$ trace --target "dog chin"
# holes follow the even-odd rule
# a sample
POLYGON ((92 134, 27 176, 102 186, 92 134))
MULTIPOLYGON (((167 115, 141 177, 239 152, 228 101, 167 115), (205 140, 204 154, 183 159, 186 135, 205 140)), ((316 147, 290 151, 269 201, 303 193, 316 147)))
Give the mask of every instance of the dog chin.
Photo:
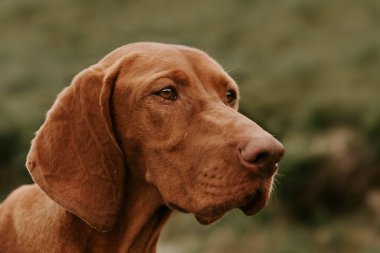
MULTIPOLYGON (((266 206, 269 198, 269 193, 268 191, 256 190, 255 192, 247 195, 242 203, 242 204, 237 206, 245 215, 250 216, 251 216, 256 214, 266 206)), ((222 215, 212 216, 207 217, 207 216, 196 215, 197 220, 202 224, 210 224, 221 218, 224 214, 224 212, 222 215)))
POLYGON ((257 213, 267 205, 268 199, 268 194, 260 190, 256 190, 255 192, 247 195, 239 204, 232 206, 217 206, 206 208, 206 210, 202 210, 202 212, 198 212, 194 213, 197 220, 200 224, 207 225, 213 223, 223 217, 225 213, 231 209, 235 208, 239 208, 246 216, 251 216, 257 213))
POLYGON ((196 219, 200 224, 207 225, 215 222, 223 217, 225 213, 234 208, 239 208, 245 215, 250 216, 255 214, 265 207, 268 201, 268 191, 258 190, 255 191, 248 194, 241 199, 237 202, 230 202, 229 204, 225 203, 221 205, 212 205, 197 211, 188 210, 182 207, 171 202, 167 203, 167 206, 174 210, 176 210, 185 213, 193 213, 196 219))
POLYGON ((216 221, 223 217, 224 214, 223 214, 216 216, 211 217, 203 216, 195 214, 194 214, 196 219, 200 224, 204 225, 208 225, 215 222, 216 221))

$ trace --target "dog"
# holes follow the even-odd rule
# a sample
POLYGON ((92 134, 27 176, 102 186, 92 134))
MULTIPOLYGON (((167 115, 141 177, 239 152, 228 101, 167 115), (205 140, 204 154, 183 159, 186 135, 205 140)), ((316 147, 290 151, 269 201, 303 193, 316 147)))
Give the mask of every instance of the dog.
POLYGON ((22 186, 9 195, 0 206, 0 253, 40 252, 154 252, 161 229, 174 209, 186 213, 192 213, 201 224, 210 224, 221 218, 230 209, 239 208, 247 215, 254 215, 265 206, 270 195, 273 179, 284 153, 284 146, 270 134, 237 111, 239 96, 238 86, 216 61, 200 50, 184 46, 145 42, 129 44, 116 49, 95 64, 79 73, 59 95, 32 142, 26 166, 36 184, 22 186))

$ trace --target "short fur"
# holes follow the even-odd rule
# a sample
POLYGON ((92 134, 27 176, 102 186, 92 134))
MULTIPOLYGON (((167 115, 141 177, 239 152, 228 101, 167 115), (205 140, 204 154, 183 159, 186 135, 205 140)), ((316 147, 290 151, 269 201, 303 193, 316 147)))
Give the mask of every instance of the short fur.
POLYGON ((222 217, 228 210, 238 207, 250 216, 265 206, 270 192, 273 179, 284 150, 281 144, 256 124, 237 112, 238 102, 238 89, 236 84, 217 63, 200 50, 183 46, 154 43, 135 43, 118 48, 96 64, 84 70, 75 77, 71 85, 64 89, 58 97, 32 142, 26 165, 36 184, 18 187, 0 206, 0 253, 44 252, 154 252, 160 231, 173 209, 193 213, 201 224, 209 224, 222 217), (167 87, 177 90, 175 99, 166 98, 159 92, 167 87), (232 97, 226 98, 227 91, 233 91, 232 97))

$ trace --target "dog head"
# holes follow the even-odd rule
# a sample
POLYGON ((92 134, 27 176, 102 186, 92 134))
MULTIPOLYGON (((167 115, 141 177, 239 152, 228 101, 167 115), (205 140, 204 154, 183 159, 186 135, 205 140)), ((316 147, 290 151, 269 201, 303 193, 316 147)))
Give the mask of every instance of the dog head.
POLYGON ((202 224, 212 223, 232 208, 241 208, 247 215, 252 215, 265 206, 269 196, 274 175, 278 168, 278 164, 284 153, 284 148, 274 137, 237 111, 239 95, 238 86, 217 63, 202 51, 182 46, 153 43, 135 43, 116 49, 96 64, 78 74, 70 85, 59 96, 33 142, 28 158, 27 166, 36 183, 56 202, 100 230, 110 230, 115 222, 117 213, 123 202, 125 177, 154 186, 164 202, 173 209, 193 213, 202 224))

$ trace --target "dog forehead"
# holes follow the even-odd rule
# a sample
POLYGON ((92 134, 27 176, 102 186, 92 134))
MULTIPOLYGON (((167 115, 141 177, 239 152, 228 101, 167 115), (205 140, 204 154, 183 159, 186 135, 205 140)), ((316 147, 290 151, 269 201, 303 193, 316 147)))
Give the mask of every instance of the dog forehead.
POLYGON ((125 45, 113 51, 102 60, 103 64, 111 67, 112 63, 124 58, 133 58, 133 65, 126 61, 120 65, 120 73, 127 75, 132 75, 138 78, 150 76, 155 76, 166 73, 182 73, 192 82, 198 83, 198 81, 203 84, 209 84, 208 87, 212 89, 220 89, 224 90, 227 87, 238 88, 233 80, 214 59, 204 52, 198 49, 180 45, 156 43, 154 42, 140 42, 125 45))
MULTIPOLYGON (((146 49, 145 53, 149 59, 150 56, 153 60, 153 64, 156 64, 158 58, 159 65, 155 67, 166 69, 181 70, 188 75, 195 75, 201 82, 218 84, 222 83, 225 86, 237 86, 233 80, 216 61, 203 51, 198 49, 186 46, 180 45, 153 43, 137 43, 139 47, 146 49)), ((144 55, 141 59, 144 60, 144 55)))
POLYGON ((130 55, 138 56, 140 64, 151 65, 155 67, 162 67, 167 68, 173 66, 182 67, 189 67, 197 69, 206 69, 213 72, 219 72, 223 70, 218 63, 201 50, 181 45, 167 44, 152 42, 139 42, 125 45, 116 49, 104 57, 100 62, 104 65, 109 65, 121 59, 130 55))

